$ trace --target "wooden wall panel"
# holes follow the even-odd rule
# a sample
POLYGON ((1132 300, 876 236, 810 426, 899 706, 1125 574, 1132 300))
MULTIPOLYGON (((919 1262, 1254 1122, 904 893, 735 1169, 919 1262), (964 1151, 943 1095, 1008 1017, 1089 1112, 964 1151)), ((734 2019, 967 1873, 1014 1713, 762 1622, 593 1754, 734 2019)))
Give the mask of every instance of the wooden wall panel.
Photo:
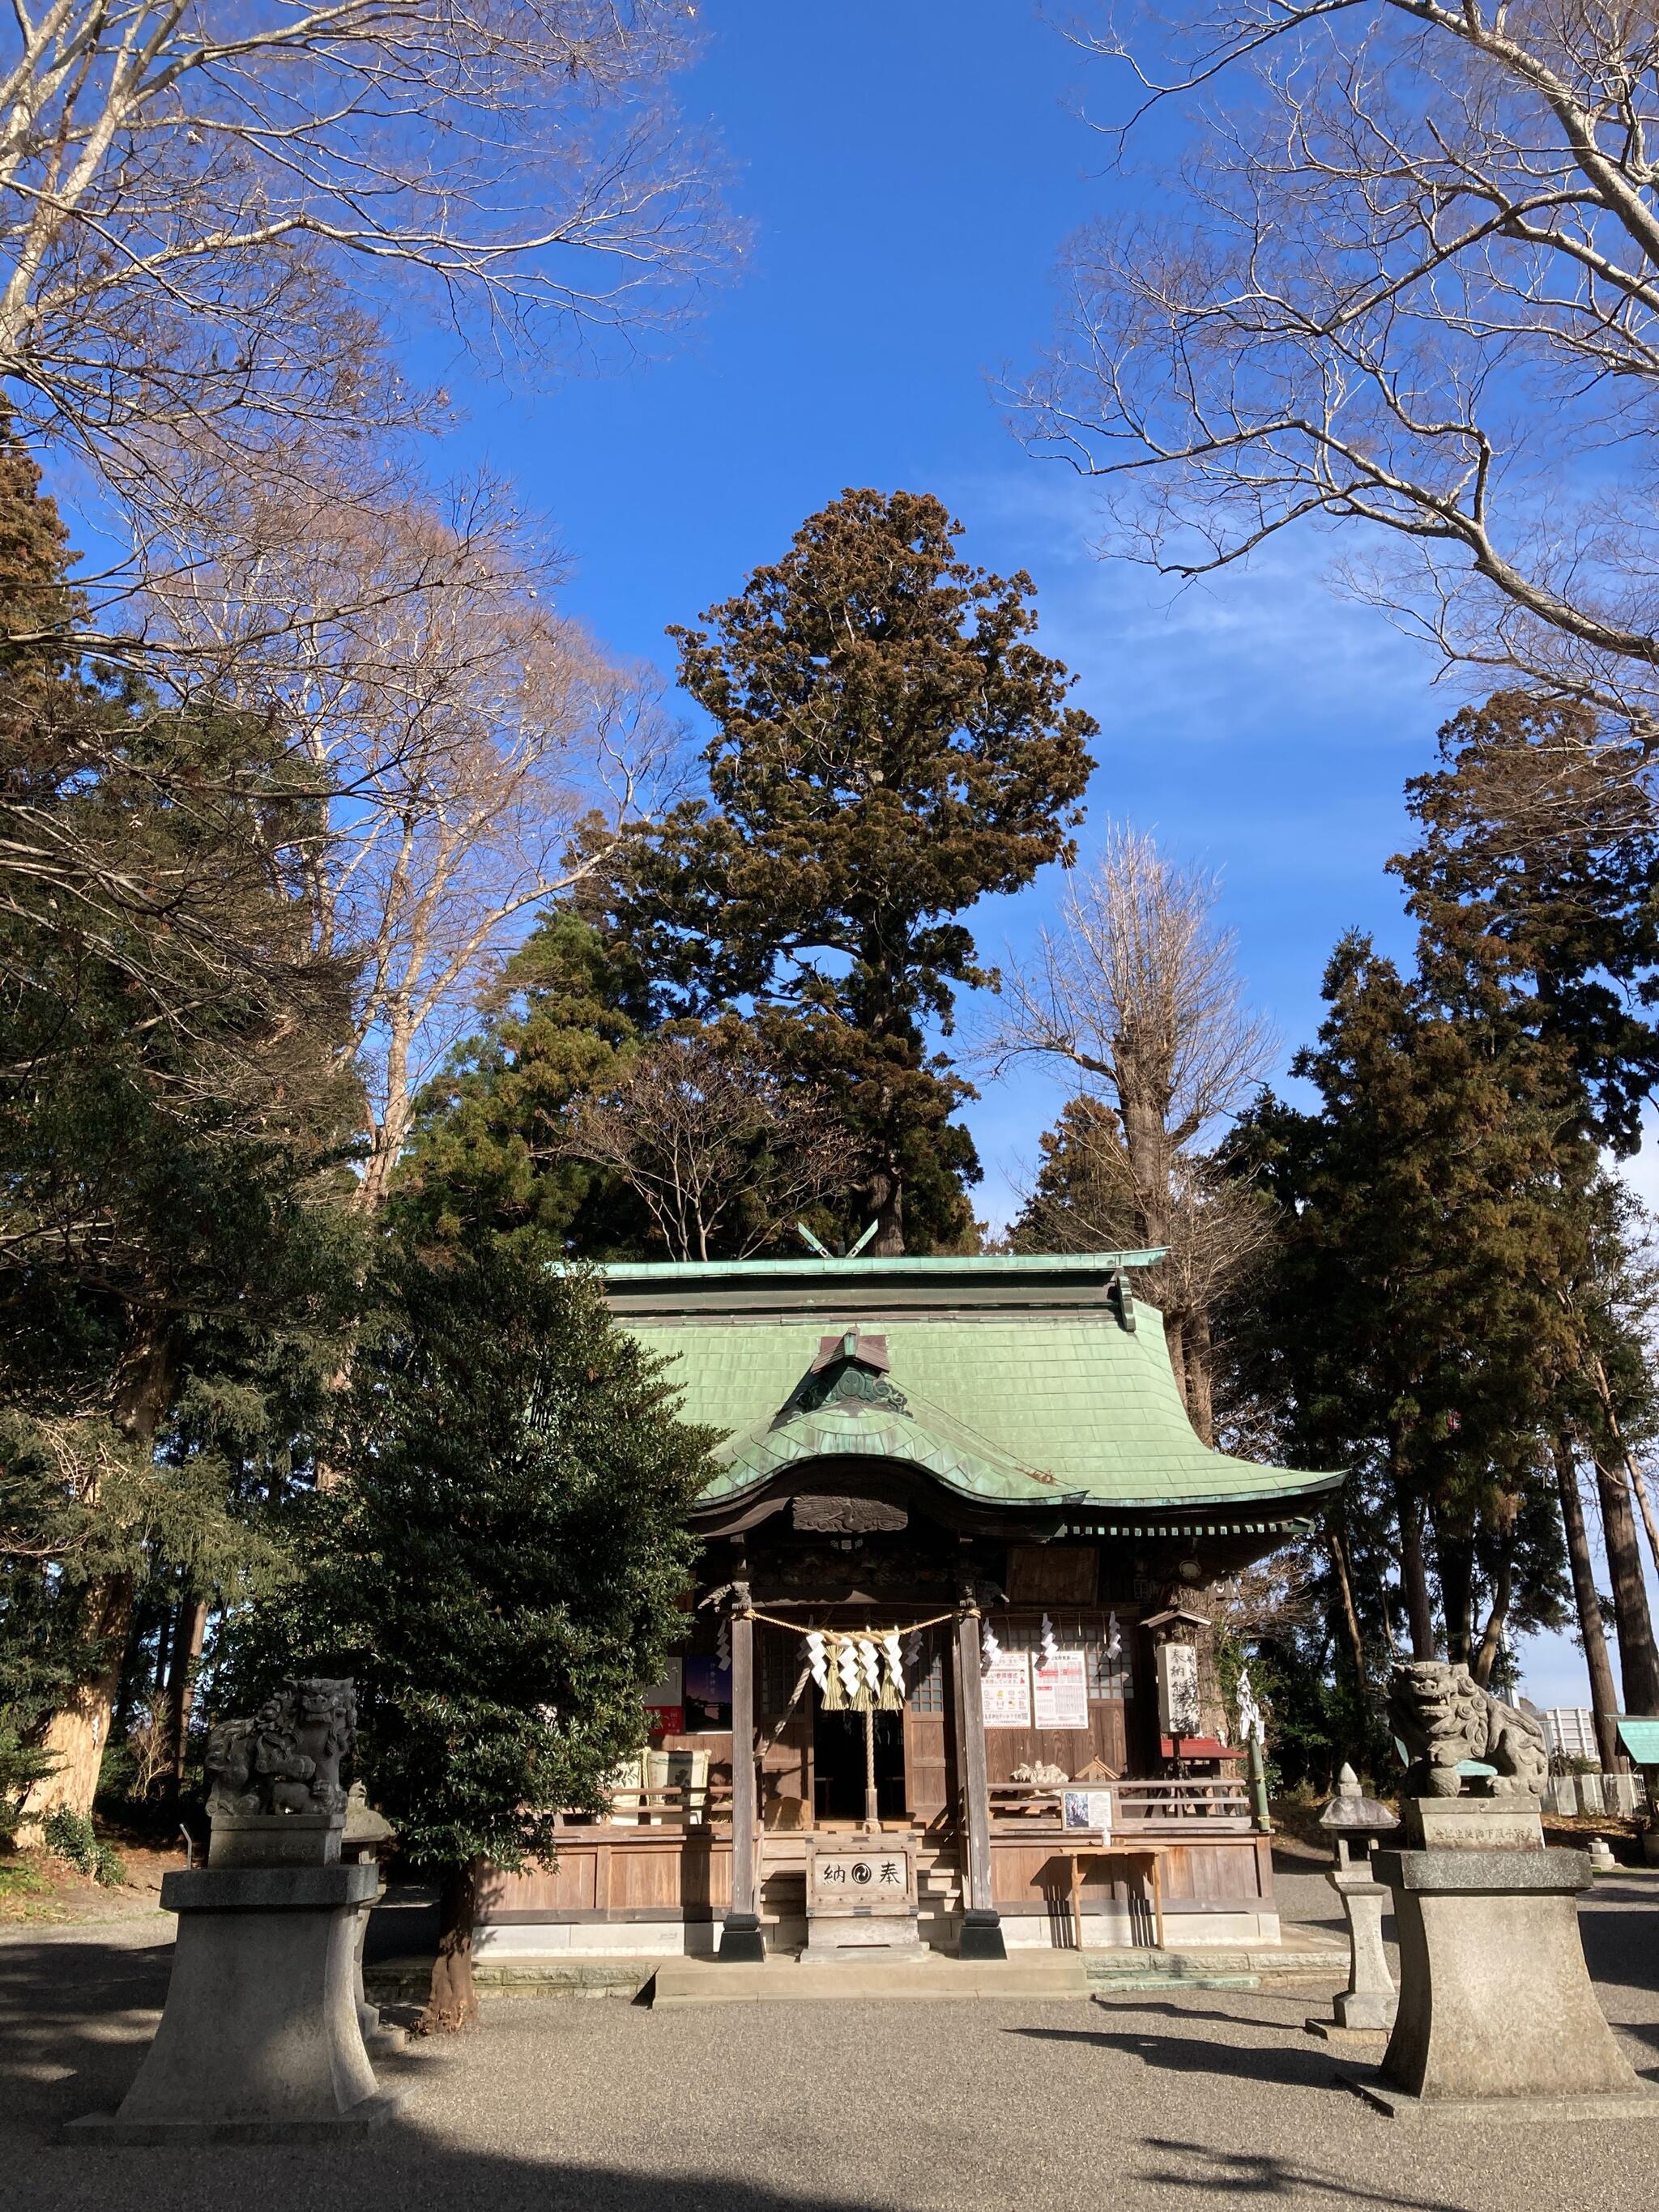
POLYGON ((907 1711, 904 1716, 904 1750, 908 1814, 914 1820, 933 1825, 947 1811, 951 1800, 945 1714, 907 1711))
POLYGON ((515 1875, 493 1870, 485 1876, 480 1890, 480 1916, 487 1919, 495 1911, 593 1911, 600 1901, 598 1887, 600 1852, 597 1849, 562 1847, 552 1867, 527 1869, 515 1875))
POLYGON ((988 1781, 997 1783, 1011 1781, 1016 1766, 1038 1764, 1058 1766, 1070 1778, 1098 1759, 1121 1774, 1127 1771, 1125 1705, 1121 1700, 1090 1701, 1090 1728, 1088 1731, 988 1728, 986 1732, 988 1781))
POLYGON ((611 1910, 678 1911, 682 1904, 681 1851, 678 1844, 665 1848, 620 1850, 612 1852, 611 1871, 611 1910))
MULTIPOLYGON (((1165 1905, 1202 1904, 1251 1911, 1271 1889, 1263 1887, 1262 1859, 1255 1837, 1241 1836, 1231 1841, 1206 1845, 1176 1844, 1162 1856, 1161 1877, 1165 1905)), ((1025 1843, 998 1837, 993 1845, 993 1871, 996 1903, 1005 1910, 1046 1904, 1069 1888, 1067 1862, 1056 1855, 1055 1839, 1025 1843)), ((1098 1858, 1082 1862, 1084 1897, 1096 1905, 1109 1897, 1139 1899, 1146 1894, 1142 1868, 1132 1860, 1098 1858)))

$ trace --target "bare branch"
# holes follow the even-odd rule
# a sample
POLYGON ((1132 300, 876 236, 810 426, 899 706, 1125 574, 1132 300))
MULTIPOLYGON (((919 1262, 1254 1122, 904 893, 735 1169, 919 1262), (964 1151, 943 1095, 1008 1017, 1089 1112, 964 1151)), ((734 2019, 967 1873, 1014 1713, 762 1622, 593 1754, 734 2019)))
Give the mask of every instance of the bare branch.
POLYGON ((1374 556, 1345 577, 1480 681, 1514 678, 1584 702, 1652 744, 1659 722, 1659 536, 1653 517, 1653 402, 1659 370, 1659 208, 1651 149, 1659 105, 1659 32, 1640 11, 1369 0, 1334 9, 1313 0, 1197 0, 1084 41, 1096 55, 1124 63, 1153 104, 1187 101, 1193 142, 1176 174, 1162 173, 1158 218, 1094 224, 1068 249, 1065 331, 1043 373, 1020 396, 1028 440, 1103 483, 1115 526, 1109 547, 1184 577, 1240 561, 1279 531, 1309 519, 1368 525, 1374 556))

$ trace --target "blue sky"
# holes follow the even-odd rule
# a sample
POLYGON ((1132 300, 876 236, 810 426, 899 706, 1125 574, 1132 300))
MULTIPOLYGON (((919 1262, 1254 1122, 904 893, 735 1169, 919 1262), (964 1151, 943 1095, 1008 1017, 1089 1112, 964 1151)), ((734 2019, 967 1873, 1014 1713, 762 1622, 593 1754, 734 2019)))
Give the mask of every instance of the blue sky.
MULTIPOLYGON (((574 564, 566 602, 615 653, 666 661, 663 630, 737 589, 751 567, 780 555, 799 520, 849 484, 934 491, 961 517, 970 556, 999 571, 1025 567, 1037 583, 1044 644, 1080 674, 1078 696, 1103 726, 1084 849, 1115 815, 1220 870, 1249 990, 1292 1049, 1317 1024, 1320 970, 1338 933, 1356 924, 1403 950, 1407 936, 1384 860, 1405 839, 1402 781, 1428 761, 1436 727, 1457 702, 1433 685, 1434 666, 1376 614, 1340 600, 1322 582, 1332 542, 1312 535, 1285 541, 1253 566, 1179 594, 1139 568, 1094 556, 1103 524, 1091 489, 1063 468, 1024 456, 994 397, 999 375, 1030 362, 1052 323, 1054 260, 1064 237, 1093 210, 1157 189, 1155 174, 1113 178, 1078 106, 1107 111, 1112 88, 1024 1, 710 0, 707 56, 683 88, 688 113, 708 121, 732 157, 734 204, 755 228, 748 265, 692 325, 637 356, 532 398, 459 376, 452 387, 468 411, 457 455, 489 458, 552 520, 574 564)), ((1002 1220, 1061 1093, 1028 1074, 987 1092, 969 1114, 987 1170, 979 1206, 1002 1220)), ((1020 945, 1051 908, 1054 882, 1041 879, 1024 896, 978 908, 974 921, 986 957, 1020 945)), ((1527 1688, 1541 1704, 1583 1701, 1583 1660, 1562 1638, 1540 1638, 1526 1653, 1527 1688)))
MULTIPOLYGON (((1008 429, 995 387, 1032 362, 1052 325, 1055 260, 1065 237, 1094 211, 1157 195, 1156 140, 1132 179, 1105 173, 1106 149, 1078 112, 1110 112, 1115 88, 1024 0, 706 0, 707 54, 680 88, 685 112, 721 140, 732 163, 732 201, 753 233, 747 264, 691 323, 535 393, 511 386, 423 338, 417 367, 443 377, 462 419, 432 459, 447 472, 488 461, 552 525, 573 565, 564 604, 616 654, 671 664, 663 630, 737 590, 751 568, 780 556, 799 521, 850 485, 933 491, 962 519, 967 556, 1000 572, 1025 568, 1037 584, 1042 645, 1079 674, 1077 698, 1102 725, 1084 853, 1115 816, 1220 872, 1249 998, 1277 1024, 1287 1056, 1317 1025, 1319 975, 1338 934, 1358 925, 1402 952, 1410 941, 1384 860, 1406 840, 1402 781, 1429 761, 1435 730, 1458 702, 1433 685, 1434 666, 1376 613, 1342 601, 1324 586, 1333 542, 1310 534, 1281 542, 1252 565, 1182 592, 1092 550, 1104 528, 1095 494, 1066 469, 1027 458, 1008 429)), ((994 1224, 1006 1219, 1065 1091, 1030 1072, 992 1087, 967 1112, 987 1171, 975 1203, 994 1224)), ((1014 899, 986 902, 971 916, 984 958, 1018 951, 1053 908, 1057 870, 1014 899)), ((1583 1659, 1563 1638, 1538 1638, 1525 1656, 1528 1690, 1541 1704, 1583 1701, 1583 1659)), ((1659 1197, 1659 1171, 1650 1155, 1632 1179, 1659 1197)))
MULTIPOLYGON (((799 520, 850 484, 935 491, 966 525, 965 550, 994 569, 1029 568, 1038 586, 1043 644, 1080 673, 1078 696, 1103 725, 1085 848, 1109 816, 1121 816, 1222 870, 1250 990, 1294 1046, 1316 1021, 1318 975, 1337 933, 1355 922, 1403 941, 1397 899, 1380 866, 1404 836, 1401 788, 1451 702, 1431 692, 1431 668, 1376 615, 1336 601, 1320 582, 1331 545, 1312 536, 1178 599, 1155 577, 1091 554, 1102 526, 1094 493, 1066 468, 1028 459, 1008 430, 994 388, 1000 373, 1030 362, 1050 325, 1054 258, 1065 234, 1111 196, 1154 187, 1101 176, 1105 148, 1075 112, 1080 96, 1104 104, 1109 82, 1020 0, 967 0, 955 6, 713 0, 707 58, 684 86, 686 109, 721 137, 734 162, 733 199, 755 234, 741 278, 653 352, 532 398, 472 383, 462 443, 514 476, 558 531, 574 563, 567 603, 617 653, 665 659, 664 625, 690 618, 783 550, 799 520)), ((980 1209, 1000 1222, 1059 1094, 1030 1075, 988 1093, 969 1114, 987 1169, 980 1209)), ((974 921, 988 957, 1026 938, 1054 893, 1042 879, 1020 898, 980 908, 974 921)))

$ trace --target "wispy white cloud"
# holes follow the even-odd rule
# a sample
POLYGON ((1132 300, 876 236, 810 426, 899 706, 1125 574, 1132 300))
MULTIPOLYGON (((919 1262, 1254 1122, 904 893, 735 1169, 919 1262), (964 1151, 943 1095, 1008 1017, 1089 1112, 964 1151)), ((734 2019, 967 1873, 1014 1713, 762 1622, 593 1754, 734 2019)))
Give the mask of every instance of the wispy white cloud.
MULTIPOLYGON (((1435 687, 1433 665, 1374 610, 1342 599, 1324 580, 1330 545, 1314 534, 1279 540, 1250 565, 1180 589, 1131 563, 1098 558, 1099 507, 1088 484, 1040 465, 1016 463, 1005 471, 962 476, 942 493, 971 523, 965 550, 1004 569, 1021 564, 1039 579, 1040 641, 1079 675, 1076 697, 1103 726, 1080 848, 1088 855, 1109 817, 1128 818, 1182 854, 1220 870, 1249 991, 1283 1034, 1286 1057, 1317 1025, 1319 978, 1338 934, 1358 926, 1402 948, 1407 939, 1398 893, 1383 864, 1407 837, 1402 784, 1429 760, 1435 731, 1457 702, 1435 687)), ((1065 1086, 1027 1073, 986 1090, 968 1115, 988 1170, 980 1210, 1000 1224, 1030 1178, 1039 1131, 1063 1103, 1065 1086)), ((976 908, 973 925, 987 957, 1023 948, 1052 913, 1060 876, 1051 870, 1021 895, 976 908)))

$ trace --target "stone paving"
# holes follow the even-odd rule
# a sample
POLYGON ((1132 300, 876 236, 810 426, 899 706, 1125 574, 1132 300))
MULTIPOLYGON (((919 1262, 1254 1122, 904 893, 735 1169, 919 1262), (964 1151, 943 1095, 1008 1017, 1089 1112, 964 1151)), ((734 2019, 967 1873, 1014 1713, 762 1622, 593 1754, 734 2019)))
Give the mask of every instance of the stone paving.
MULTIPOLYGON (((30 2212, 222 2212, 227 2203, 275 2212, 403 2212, 427 2205, 550 2212, 1040 2212, 1264 2203, 1449 2212, 1649 2212, 1659 2185, 1659 2120, 1621 2128, 1433 2129, 1374 2115, 1337 2082, 1342 2062, 1300 2032, 1311 1993, 1188 1990, 1058 2002, 730 2007, 662 2014, 616 2002, 496 1998, 475 2036, 416 2046, 382 2077, 410 2091, 408 2117, 380 2138, 352 2147, 118 2151, 58 2146, 54 2130, 74 2113, 118 2101, 153 2025, 166 1979, 166 1934, 143 1923, 9 1937, 0 1947, 0 2196, 30 2212)), ((1641 2072, 1659 2076, 1659 1881, 1632 1877, 1600 1883, 1583 1917, 1601 2000, 1641 2072)))

